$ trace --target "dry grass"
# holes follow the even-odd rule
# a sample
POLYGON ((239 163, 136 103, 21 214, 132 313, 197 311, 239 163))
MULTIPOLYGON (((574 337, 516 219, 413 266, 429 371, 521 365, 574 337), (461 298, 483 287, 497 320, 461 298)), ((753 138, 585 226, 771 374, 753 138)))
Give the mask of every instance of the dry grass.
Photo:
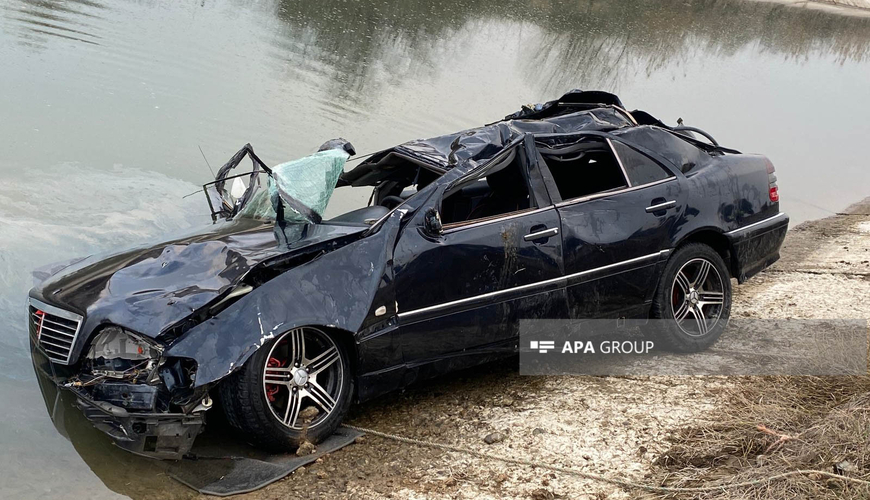
MULTIPOLYGON (((673 447, 656 461, 656 478, 665 486, 703 486, 761 479, 794 469, 816 469, 870 481, 870 377, 848 377, 750 377, 723 396, 729 401, 728 408, 715 425, 686 429, 677 436, 673 447)), ((795 476, 790 478, 747 489, 661 496, 655 498, 746 499, 870 499, 870 488, 827 477, 795 476)))

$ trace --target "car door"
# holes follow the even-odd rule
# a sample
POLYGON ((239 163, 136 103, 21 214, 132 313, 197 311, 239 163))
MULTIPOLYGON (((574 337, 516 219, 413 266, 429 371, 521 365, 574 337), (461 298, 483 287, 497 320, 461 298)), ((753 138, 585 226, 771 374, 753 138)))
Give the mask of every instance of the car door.
MULTIPOLYGON (((603 191, 562 198, 563 186, 557 186, 559 200, 556 205, 561 221, 568 304, 571 317, 575 319, 610 318, 646 318, 659 276, 670 250, 673 232, 685 206, 681 174, 664 162, 613 136, 603 134, 596 139, 610 151, 601 151, 596 163, 601 169, 608 163, 606 154, 612 155, 613 183, 599 183, 603 191)), ((575 177, 576 182, 582 182, 582 177, 575 177)))
MULTIPOLYGON (((406 226, 399 237, 394 254, 395 289, 398 300, 399 334, 406 364, 416 364, 473 353, 512 351, 516 346, 519 318, 532 313, 537 317, 567 317, 567 302, 560 282, 563 274, 559 216, 541 182, 533 140, 530 136, 507 149, 485 165, 437 192, 406 226), (528 205, 505 213, 484 212, 478 202, 465 220, 452 221, 449 216, 467 201, 474 206, 474 192, 482 181, 489 185, 498 173, 486 170, 496 168, 512 154, 513 168, 521 169, 522 179, 516 179, 528 192, 528 205), (425 218, 428 209, 437 209, 444 220, 443 230, 437 235, 426 231, 425 218)), ((456 360, 455 367, 465 362, 456 360)))

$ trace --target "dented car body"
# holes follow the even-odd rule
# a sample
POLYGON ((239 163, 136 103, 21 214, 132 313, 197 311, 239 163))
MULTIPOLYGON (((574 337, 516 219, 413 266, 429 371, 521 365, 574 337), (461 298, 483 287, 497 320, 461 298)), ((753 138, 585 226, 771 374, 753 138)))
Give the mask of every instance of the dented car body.
MULTIPOLYGON (((244 211, 271 172, 247 146, 206 190, 216 222, 207 231, 105 257, 90 257, 41 271, 39 284, 31 290, 28 314, 34 364, 40 377, 74 394, 86 416, 126 450, 159 458, 178 458, 188 452, 222 384, 259 372, 261 378, 253 404, 230 411, 231 423, 262 406, 286 428, 292 445, 304 394, 325 422, 345 399, 363 401, 424 378, 516 353, 520 318, 648 318, 668 309, 676 324, 673 345, 688 350, 709 346, 727 322, 731 277, 743 282, 778 259, 789 218, 780 212, 773 168, 764 156, 742 154, 663 123, 641 111, 627 112, 617 97, 609 93, 574 91, 542 105, 531 106, 490 125, 432 139, 413 141, 377 153, 341 175, 334 187, 372 187, 370 205, 325 221, 282 191, 279 206, 297 216, 246 217, 244 211), (223 185, 246 152, 255 164, 242 195, 229 200, 223 185), (326 359, 340 368, 324 379, 326 359), (293 355, 307 341, 310 355, 293 355), (672 294, 656 295, 667 284, 672 294)), ((257 431, 253 422, 239 428, 257 431)))

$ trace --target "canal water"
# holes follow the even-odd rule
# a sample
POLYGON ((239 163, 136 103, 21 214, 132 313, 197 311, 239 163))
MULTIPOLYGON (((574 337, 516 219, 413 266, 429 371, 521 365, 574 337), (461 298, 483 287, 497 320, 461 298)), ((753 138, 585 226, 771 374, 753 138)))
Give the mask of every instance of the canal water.
MULTIPOLYGON (((795 222, 829 215, 870 194, 870 174, 866 150, 870 129, 870 20, 768 3, 731 0, 537 0, 533 1, 277 0, 0 0, 0 318, 0 451, 0 498, 141 498, 189 496, 154 465, 119 452, 86 425, 74 424, 68 441, 51 424, 30 366, 24 320, 24 301, 33 267, 147 241, 210 223, 202 194, 185 197, 211 178, 210 172, 248 141, 270 165, 309 153, 328 138, 344 136, 363 154, 411 139, 437 135, 494 121, 527 103, 553 99, 572 87, 617 92, 629 109, 642 108, 672 125, 678 119, 711 132, 726 147, 767 154, 777 167, 782 205, 795 222)), ((356 192, 332 200, 332 214, 364 202, 365 194, 356 192)))

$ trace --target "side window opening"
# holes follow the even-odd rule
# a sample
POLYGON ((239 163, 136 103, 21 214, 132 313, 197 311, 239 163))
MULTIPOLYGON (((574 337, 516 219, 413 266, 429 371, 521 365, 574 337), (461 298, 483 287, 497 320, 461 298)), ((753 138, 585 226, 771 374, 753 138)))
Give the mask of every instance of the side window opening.
POLYGON ((613 146, 625 171, 632 186, 639 186, 662 180, 674 175, 645 155, 618 141, 612 141, 613 146))
POLYGON ((597 138, 585 140, 561 152, 555 151, 540 151, 553 178, 562 200, 567 200, 599 193, 629 187, 620 166, 607 141, 597 138))
POLYGON ((448 191, 442 201, 440 215, 444 225, 452 224, 456 225, 471 221, 488 219, 532 208, 534 204, 531 199, 527 175, 515 148, 505 159, 448 191))
POLYGON ((391 208, 406 200, 439 178, 441 174, 420 166, 415 166, 413 170, 389 177, 382 180, 377 183, 372 192, 369 201, 369 205, 382 205, 391 208))

